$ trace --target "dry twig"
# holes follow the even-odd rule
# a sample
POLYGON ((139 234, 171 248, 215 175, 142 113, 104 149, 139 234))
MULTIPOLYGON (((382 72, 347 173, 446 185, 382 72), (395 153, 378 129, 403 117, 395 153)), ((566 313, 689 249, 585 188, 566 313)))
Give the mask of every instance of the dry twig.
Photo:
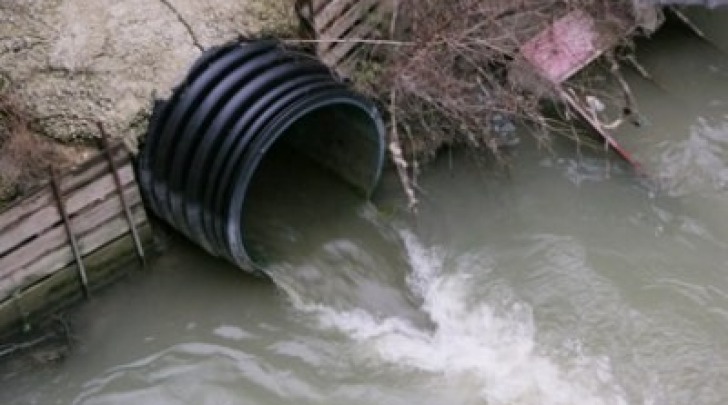
MULTIPOLYGON (((558 90, 542 80, 536 72, 525 69, 520 56, 521 46, 562 16, 577 8, 586 9, 595 19, 607 24, 619 24, 619 16, 632 12, 632 0, 571 1, 567 0, 523 0, 518 2, 470 0, 396 0, 388 38, 371 40, 375 53, 361 54, 366 60, 361 66, 368 68, 373 58, 378 64, 377 74, 366 83, 359 83, 361 88, 389 107, 390 121, 394 127, 390 132, 394 146, 390 151, 401 172, 412 176, 400 159, 412 166, 421 158, 431 155, 444 144, 459 143, 490 151, 500 160, 500 150, 508 141, 509 132, 518 124, 528 126, 541 143, 547 144, 550 132, 557 130, 572 134, 570 122, 558 122, 543 113, 544 99, 559 100, 558 90), (398 136, 402 132, 412 136, 404 149, 398 136), (381 47, 377 45, 398 45, 381 47)), ((403 184, 411 189, 412 180, 403 179, 403 184)), ((563 116, 570 115, 565 110, 558 113, 563 116)))

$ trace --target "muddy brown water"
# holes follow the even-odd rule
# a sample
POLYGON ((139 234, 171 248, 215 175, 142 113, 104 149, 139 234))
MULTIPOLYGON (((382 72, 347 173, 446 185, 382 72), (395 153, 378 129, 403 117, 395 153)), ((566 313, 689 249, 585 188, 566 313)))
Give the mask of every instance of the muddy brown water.
POLYGON ((649 170, 653 181, 644 181, 621 162, 601 152, 580 151, 567 141, 556 141, 553 154, 538 150, 522 132, 521 143, 513 151, 515 164, 508 176, 461 152, 445 153, 425 169, 420 181, 424 193, 420 218, 414 220, 401 214, 404 204, 393 173, 387 172, 373 204, 364 203, 309 166, 290 169, 291 156, 280 155, 288 165, 272 165, 270 178, 259 178, 259 191, 264 198, 251 203, 248 220, 258 254, 267 262, 274 282, 250 277, 179 240, 153 267, 153 272, 136 276, 94 298, 74 315, 77 344, 72 355, 57 367, 0 376, 0 403, 7 404, 568 404, 728 404, 728 55, 684 33, 666 32, 641 49, 640 60, 653 74, 652 81, 630 75, 646 124, 618 134, 649 170))

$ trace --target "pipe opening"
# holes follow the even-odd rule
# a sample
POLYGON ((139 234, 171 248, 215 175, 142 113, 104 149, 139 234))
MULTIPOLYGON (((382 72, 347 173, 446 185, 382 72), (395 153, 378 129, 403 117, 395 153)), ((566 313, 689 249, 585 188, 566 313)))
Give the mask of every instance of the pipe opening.
POLYGON ((324 216, 330 218, 349 214, 361 201, 363 196, 368 196, 379 175, 381 164, 379 160, 379 129, 369 112, 353 105, 343 103, 325 106, 309 112, 290 125, 261 157, 258 167, 254 169, 243 205, 241 226, 242 240, 256 266, 261 267, 279 257, 289 257, 292 251, 300 252, 303 244, 313 249, 317 238, 308 233, 324 216))
MULTIPOLYGON (((378 112, 372 103, 354 92, 319 61, 306 54, 286 49, 274 41, 254 41, 210 50, 193 66, 184 82, 153 116, 139 162, 139 175, 141 191, 150 210, 210 253, 225 258, 244 270, 257 271, 262 269, 247 246, 257 245, 273 223, 296 222, 296 218, 286 216, 300 211, 303 198, 299 195, 316 196, 324 194, 322 187, 335 188, 345 184, 368 198, 377 183, 383 163, 385 130, 378 112), (262 218, 269 214, 249 214, 247 210, 274 212, 272 201, 283 207, 267 225, 248 223, 249 218, 262 218), (322 178, 336 179, 336 183, 313 180, 322 178)), ((318 201, 315 206, 326 205, 318 201)))

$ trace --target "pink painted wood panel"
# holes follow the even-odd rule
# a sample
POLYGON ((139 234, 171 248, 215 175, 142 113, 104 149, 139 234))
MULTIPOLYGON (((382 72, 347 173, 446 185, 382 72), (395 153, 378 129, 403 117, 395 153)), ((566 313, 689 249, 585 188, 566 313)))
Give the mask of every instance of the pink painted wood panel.
POLYGON ((539 70, 542 75, 554 83, 560 83, 566 80, 599 56, 603 50, 597 47, 599 36, 596 30, 593 18, 587 13, 581 10, 575 10, 554 22, 551 26, 524 44, 521 48, 521 52, 526 59, 539 70))

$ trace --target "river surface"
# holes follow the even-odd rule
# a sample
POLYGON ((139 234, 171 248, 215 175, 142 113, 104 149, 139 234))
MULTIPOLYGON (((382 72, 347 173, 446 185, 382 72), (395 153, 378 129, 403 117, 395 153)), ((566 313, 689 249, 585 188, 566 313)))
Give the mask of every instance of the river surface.
POLYGON ((419 185, 423 191, 420 215, 415 219, 403 214, 405 203, 392 172, 387 171, 372 204, 364 203, 311 168, 292 170, 280 165, 255 181, 263 203, 250 205, 248 222, 252 243, 269 268, 273 281, 249 276, 181 241, 173 242, 168 253, 155 262, 151 272, 138 274, 97 296, 74 314, 75 353, 59 366, 25 374, 0 376, 0 404, 629 404, 728 404, 728 57, 717 48, 686 35, 666 33, 642 47, 639 61, 654 74, 651 81, 629 73, 643 116, 643 127, 625 128, 618 135, 644 164, 648 179, 635 174, 623 162, 601 151, 578 150, 569 140, 556 140, 552 151, 539 150, 521 130, 521 143, 512 150, 513 166, 505 172, 471 153, 447 151, 423 169, 419 185))

